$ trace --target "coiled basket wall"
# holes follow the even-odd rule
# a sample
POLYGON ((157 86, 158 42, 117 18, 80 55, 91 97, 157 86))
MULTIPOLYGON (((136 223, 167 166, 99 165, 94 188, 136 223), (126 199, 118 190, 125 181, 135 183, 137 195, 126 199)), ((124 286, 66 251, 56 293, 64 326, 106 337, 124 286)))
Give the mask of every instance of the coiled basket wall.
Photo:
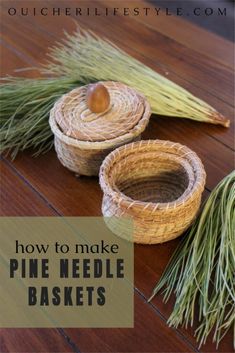
POLYGON ((119 82, 106 81, 102 83, 108 91, 110 96, 110 106, 104 113, 92 113, 88 108, 86 102, 86 95, 89 85, 79 87, 64 95, 56 102, 50 113, 49 123, 54 136, 54 143, 58 158, 64 166, 78 174, 87 175, 98 175, 100 166, 105 156, 117 147, 129 142, 139 140, 141 134, 148 124, 151 113, 150 106, 144 96, 133 89, 119 82))
POLYGON ((129 237, 129 230, 125 229, 123 221, 126 217, 133 219, 134 227, 133 242, 152 244, 165 242, 182 234, 190 225, 198 212, 205 183, 206 176, 204 168, 200 159, 192 150, 178 143, 158 140, 149 140, 131 143, 116 149, 105 158, 100 169, 100 184, 103 191, 102 213, 106 217, 116 216, 111 218, 108 224, 115 234, 124 237, 129 237))

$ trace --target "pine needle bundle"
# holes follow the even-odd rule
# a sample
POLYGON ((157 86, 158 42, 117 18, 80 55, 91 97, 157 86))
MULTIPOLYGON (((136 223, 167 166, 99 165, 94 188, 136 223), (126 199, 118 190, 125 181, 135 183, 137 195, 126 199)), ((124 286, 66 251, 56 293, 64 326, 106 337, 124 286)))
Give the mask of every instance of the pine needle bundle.
POLYGON ((110 42, 101 38, 90 32, 79 29, 73 34, 64 33, 67 37, 49 51, 50 60, 47 64, 38 68, 39 75, 45 78, 31 79, 8 77, 4 78, 0 88, 1 119, 0 124, 1 152, 8 150, 13 151, 12 156, 16 155, 19 150, 23 150, 29 147, 37 148, 37 153, 45 152, 52 146, 50 129, 48 124, 49 112, 55 101, 62 95, 77 86, 101 80, 109 80, 120 81, 135 88, 144 94, 150 102, 153 113, 163 116, 171 116, 188 118, 203 122, 218 124, 228 127, 230 122, 209 105, 191 94, 186 90, 159 74, 126 53, 110 42))
POLYGON ((95 81, 106 80, 120 81, 135 88, 144 94, 150 102, 153 113, 165 116, 172 116, 188 118, 199 121, 222 125, 228 127, 230 122, 209 105, 178 85, 151 69, 122 50, 107 40, 101 38, 89 31, 82 30, 79 28, 73 35, 65 33, 66 38, 51 49, 49 55, 52 60, 45 69, 44 73, 57 76, 73 77, 82 81, 86 76, 95 81))
POLYGON ((149 301, 160 291, 163 289, 165 303, 174 291, 176 299, 173 310, 168 320, 169 325, 176 327, 180 325, 187 327, 190 323, 191 327, 195 322, 199 322, 195 334, 201 346, 205 342, 210 332, 214 331, 213 340, 217 346, 230 327, 235 327, 235 170, 230 175, 226 176, 217 186, 212 192, 205 204, 201 213, 174 253, 160 280, 154 289, 151 297, 149 301), (196 315, 196 306, 200 310, 196 315))

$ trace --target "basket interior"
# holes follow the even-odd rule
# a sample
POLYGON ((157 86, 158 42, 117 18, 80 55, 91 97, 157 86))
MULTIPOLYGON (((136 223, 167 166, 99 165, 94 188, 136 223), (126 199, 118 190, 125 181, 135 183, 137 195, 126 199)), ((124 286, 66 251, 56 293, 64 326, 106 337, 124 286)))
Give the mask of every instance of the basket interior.
POLYGON ((115 190, 136 201, 160 203, 166 203, 173 202, 180 198, 188 188, 190 180, 189 179, 189 171, 180 163, 178 159, 167 155, 156 156, 153 158, 148 159, 148 155, 145 155, 144 157, 137 159, 130 156, 119 162, 112 170, 110 178, 112 186, 115 190))

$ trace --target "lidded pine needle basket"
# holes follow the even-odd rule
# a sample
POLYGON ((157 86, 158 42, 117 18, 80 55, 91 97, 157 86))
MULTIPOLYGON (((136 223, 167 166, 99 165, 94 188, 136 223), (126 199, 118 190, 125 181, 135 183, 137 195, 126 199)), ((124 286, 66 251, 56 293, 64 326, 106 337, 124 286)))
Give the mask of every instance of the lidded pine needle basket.
POLYGON ((148 140, 133 143, 117 148, 105 158, 100 169, 100 184, 103 191, 102 213, 106 217, 111 217, 108 222, 108 227, 116 234, 125 238, 129 237, 130 232, 125 225, 125 218, 133 218, 134 228, 133 242, 151 244, 162 243, 181 235, 192 223, 199 209, 204 188, 206 176, 204 168, 200 159, 192 150, 178 143, 158 140, 148 140))
POLYGON ((109 96, 109 105, 105 111, 97 113, 90 110, 87 105, 87 95, 90 85, 77 88, 62 96, 55 104, 50 113, 50 124, 54 137, 55 150, 59 159, 64 166, 78 174, 87 175, 98 175, 100 166, 105 156, 118 146, 140 139, 140 135, 148 124, 151 113, 150 106, 145 97, 133 89, 119 82, 106 81, 100 83, 107 89, 109 96))

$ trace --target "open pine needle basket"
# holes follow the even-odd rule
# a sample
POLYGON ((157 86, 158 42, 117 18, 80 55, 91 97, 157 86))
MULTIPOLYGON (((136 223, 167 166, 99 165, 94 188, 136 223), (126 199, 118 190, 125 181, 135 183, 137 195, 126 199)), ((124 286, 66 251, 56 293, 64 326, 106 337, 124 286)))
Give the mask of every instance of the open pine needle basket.
POLYGON ((106 81, 102 83, 108 91, 110 96, 110 105, 106 112, 100 113, 92 113, 88 108, 86 104, 86 93, 90 86, 87 85, 77 88, 62 96, 55 104, 50 113, 50 123, 51 129, 54 135, 54 143, 58 158, 64 166, 78 174, 87 175, 98 175, 100 166, 103 160, 108 153, 117 147, 126 143, 140 139, 140 136, 148 124, 151 113, 150 106, 145 97, 133 89, 119 82, 106 81))
POLYGON ((164 242, 177 237, 185 231, 191 224, 199 209, 204 188, 206 176, 202 163, 197 154, 181 144, 168 141, 153 140, 134 142, 116 149, 106 157, 100 169, 100 184, 104 193, 102 207, 103 216, 110 217, 108 225, 114 233, 125 238, 129 237, 130 231, 124 227, 123 219, 128 218, 133 219, 134 227, 134 242, 151 244, 164 242))

